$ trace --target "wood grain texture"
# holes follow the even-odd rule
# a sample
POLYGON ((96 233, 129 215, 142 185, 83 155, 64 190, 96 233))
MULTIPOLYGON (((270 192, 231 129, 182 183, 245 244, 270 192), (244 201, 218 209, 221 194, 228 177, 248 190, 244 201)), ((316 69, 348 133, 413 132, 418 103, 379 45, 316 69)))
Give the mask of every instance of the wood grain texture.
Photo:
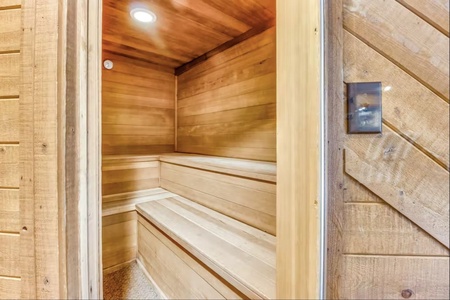
POLYGON ((297 0, 277 1, 277 148, 280 150, 277 155, 277 299, 319 299, 319 277, 320 273, 319 262, 320 251, 319 246, 319 206, 324 204, 319 202, 319 190, 320 158, 319 154, 320 136, 320 99, 321 95, 320 80, 320 2, 312 0, 296 1, 297 0))
POLYGON ((404 255, 449 256, 449 250, 428 234, 412 222, 389 205, 382 203, 369 203, 365 204, 353 203, 345 204, 344 213, 344 217, 345 221, 343 231, 343 253, 373 254, 374 253, 382 255, 404 255))
POLYGON ((102 77, 102 124, 103 128, 102 147, 104 155, 139 154, 150 154, 174 151, 174 110, 175 94, 173 69, 158 66, 135 59, 129 58, 103 51, 103 59, 111 59, 115 65, 111 71, 103 68, 102 77))
POLYGON ((102 234, 103 268, 105 269, 131 260, 136 258, 137 248, 137 216, 136 211, 129 212, 103 217, 102 226, 102 234))
POLYGON ((396 0, 400 3, 428 22, 433 26, 444 34, 449 36, 449 0, 431 0, 427 1, 415 0, 396 0))
POLYGON ((271 161, 275 161, 276 149, 274 120, 275 120, 276 85, 275 72, 276 67, 275 56, 275 29, 271 28, 258 35, 251 38, 210 58, 205 62, 195 66, 178 77, 177 86, 177 150, 183 152, 271 161), (244 122, 248 125, 240 127, 244 122))
POLYGON ((342 274, 343 278, 346 278, 347 283, 344 288, 341 295, 343 299, 404 299, 401 295, 403 290, 410 289, 413 293, 412 297, 415 299, 448 299, 449 295, 449 257, 404 257, 382 256, 367 256, 351 255, 349 256, 344 256, 344 270, 342 274))
POLYGON ((175 253, 170 249, 177 247, 173 242, 167 245, 168 241, 163 242, 161 241, 167 238, 159 234, 159 238, 147 228, 149 228, 156 233, 156 229, 150 225, 147 221, 140 219, 138 230, 138 236, 139 254, 138 258, 155 281, 158 286, 166 296, 172 299, 226 299, 191 267, 191 266, 175 253))
POLYGON ((15 144, 16 145, 0 144, 0 162, 1 160, 0 169, 0 187, 15 188, 19 187, 19 182, 20 178, 19 171, 19 145, 15 144))
POLYGON ((0 275, 0 298, 3 299, 19 299, 21 296, 20 290, 21 288, 21 282, 20 278, 15 278, 1 277, 0 275))
POLYGON ((343 244, 342 237, 344 218, 343 214, 344 200, 344 192, 345 178, 343 172, 343 154, 345 135, 344 118, 345 104, 343 88, 343 28, 342 19, 343 13, 342 0, 335 0, 333 1, 326 1, 324 9, 325 40, 325 44, 327 48, 324 53, 324 62, 327 67, 325 70, 325 105, 328 107, 325 114, 325 120, 327 147, 327 192, 329 196, 327 200, 327 228, 326 277, 326 287, 324 290, 326 299, 340 299, 339 294, 340 275, 342 264, 342 258, 343 244))
POLYGON ((161 164, 161 186, 180 195, 192 200, 221 213, 254 227, 270 233, 275 234, 276 205, 275 188, 273 184, 257 182, 252 180, 239 178, 234 176, 218 174, 213 172, 198 170, 187 167, 163 163, 161 164))
POLYGON ((21 278, 20 284, 21 290, 21 297, 31 299, 36 299, 36 273, 35 232, 35 203, 34 192, 35 188, 34 173, 35 168, 34 163, 34 130, 35 126, 34 119, 34 104, 35 92, 34 88, 35 80, 35 52, 36 12, 36 1, 31 0, 27 0, 22 2, 23 8, 23 13, 22 22, 23 30, 21 42, 20 81, 21 85, 20 89, 19 112, 20 130, 19 128, 20 144, 20 172, 22 177, 20 183, 19 195, 20 219, 20 225, 27 228, 27 230, 22 230, 20 236, 21 278))
POLYGON ((13 96, 17 97, 19 94, 20 81, 19 77, 20 63, 20 53, 7 53, 5 54, 0 54, 0 97, 9 97, 13 96))
POLYGON ((0 233, 0 261, 2 262, 0 266, 0 276, 15 277, 20 277, 20 258, 19 254, 20 240, 20 234, 9 234, 0 233))
POLYGON ((9 10, 0 10, 0 24, 3 24, 0 28, 0 53, 3 52, 16 51, 20 49, 21 33, 21 9, 11 9, 9 10))
POLYGON ((449 96, 449 39, 418 16, 397 2, 378 0, 371 1, 361 0, 345 0, 344 27, 356 35, 417 79, 443 98, 448 102, 449 96))
POLYGON ((167 199, 145 203, 137 206, 138 212, 172 238, 178 243, 248 297, 268 299, 275 297, 275 238, 262 232, 197 204, 182 197, 176 197, 167 199))
POLYGON ((449 185, 449 173, 434 162, 413 146, 405 141, 398 135, 390 130, 385 126, 383 130, 384 134, 375 138, 368 136, 355 136, 347 141, 347 147, 345 155, 345 171, 364 185, 446 246, 449 247, 449 185), (416 170, 427 170, 420 173, 416 170))
POLYGON ((20 230, 20 221, 19 198, 19 189, 0 189, 0 232, 18 233, 20 230))
POLYGON ((374 50, 346 31, 344 35, 345 50, 344 57, 344 81, 349 82, 370 82, 382 79, 384 88, 383 97, 383 119, 394 128, 427 152, 448 169, 449 163, 449 105, 438 96, 374 50))
POLYGON ((195 0, 175 0, 171 1, 159 0, 148 1, 144 4, 137 4, 130 0, 117 2, 112 0, 106 0, 104 4, 104 19, 103 23, 104 33, 103 37, 105 48, 112 52, 126 54, 130 56, 173 68, 178 67, 231 40, 254 27, 259 26, 274 18, 274 12, 273 7, 276 1, 272 0, 262 2, 254 0, 246 1, 227 1, 217 0, 213 1, 195 0), (150 9, 157 15, 158 19, 154 24, 140 24, 129 17, 129 11, 136 7, 144 7, 150 9), (181 21, 184 26, 178 26, 181 21))
POLYGON ((19 141, 19 99, 0 99, 0 111, 2 112, 0 115, 0 142, 8 142, 19 141))

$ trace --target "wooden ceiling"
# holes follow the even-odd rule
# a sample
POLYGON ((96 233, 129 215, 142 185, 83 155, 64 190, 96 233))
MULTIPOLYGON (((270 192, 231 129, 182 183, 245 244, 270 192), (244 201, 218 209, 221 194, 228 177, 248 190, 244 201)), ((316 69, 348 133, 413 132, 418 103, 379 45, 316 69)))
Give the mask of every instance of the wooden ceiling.
POLYGON ((275 19, 275 0, 119 0, 104 0, 103 15, 103 45, 104 51, 123 55, 170 67, 176 68, 233 39, 251 30, 266 26, 275 19), (150 24, 139 23, 130 17, 130 10, 137 7, 146 8, 154 12, 158 19, 156 23, 150 24))

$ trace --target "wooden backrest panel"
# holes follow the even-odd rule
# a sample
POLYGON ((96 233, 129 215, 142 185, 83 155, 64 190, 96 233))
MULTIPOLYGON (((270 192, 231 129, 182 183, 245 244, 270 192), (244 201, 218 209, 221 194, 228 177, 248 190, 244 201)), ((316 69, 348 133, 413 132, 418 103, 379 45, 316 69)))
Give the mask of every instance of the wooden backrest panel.
POLYGON ((114 64, 112 71, 103 68, 102 77, 102 150, 104 155, 122 155, 145 154, 145 155, 169 152, 174 151, 175 131, 174 109, 175 105, 175 78, 173 69, 159 66, 123 56, 104 51, 103 58, 111 60, 114 64))
POLYGON ((179 76, 177 82, 177 151, 182 152, 270 161, 276 161, 276 94, 275 28, 273 27, 264 32, 222 52, 201 63, 179 76))
MULTIPOLYGON (((187 198, 235 219, 271 234, 275 235, 276 205, 276 187, 274 182, 266 182, 250 178, 243 178, 234 174, 225 174, 203 168, 199 165, 192 167, 188 165, 182 165, 182 159, 178 160, 176 164, 164 162, 164 158, 161 167, 161 187, 187 198)), ((257 165, 258 161, 253 163, 257 165)))

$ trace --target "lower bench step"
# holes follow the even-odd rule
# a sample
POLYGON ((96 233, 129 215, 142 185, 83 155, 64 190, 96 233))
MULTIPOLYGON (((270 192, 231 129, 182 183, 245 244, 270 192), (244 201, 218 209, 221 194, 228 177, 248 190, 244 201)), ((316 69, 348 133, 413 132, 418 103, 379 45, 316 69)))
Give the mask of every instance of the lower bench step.
POLYGON ((156 282, 169 298, 254 298, 268 299, 275 298, 275 237, 271 235, 240 222, 179 196, 176 196, 137 205, 139 215, 138 244, 139 258, 149 270, 156 282), (185 285, 188 283, 185 292, 173 291, 174 284, 185 285), (165 274, 160 273, 165 270, 165 274))

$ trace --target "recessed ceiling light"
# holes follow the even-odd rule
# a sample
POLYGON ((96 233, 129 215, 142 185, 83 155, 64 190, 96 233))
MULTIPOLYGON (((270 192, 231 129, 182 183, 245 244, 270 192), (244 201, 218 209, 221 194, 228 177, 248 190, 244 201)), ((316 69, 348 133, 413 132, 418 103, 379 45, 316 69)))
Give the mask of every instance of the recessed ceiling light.
POLYGON ((133 19, 134 19, 140 22, 147 23, 152 23, 156 22, 157 18, 155 14, 151 11, 146 9, 140 8, 134 8, 136 9, 132 9, 130 13, 133 19))

